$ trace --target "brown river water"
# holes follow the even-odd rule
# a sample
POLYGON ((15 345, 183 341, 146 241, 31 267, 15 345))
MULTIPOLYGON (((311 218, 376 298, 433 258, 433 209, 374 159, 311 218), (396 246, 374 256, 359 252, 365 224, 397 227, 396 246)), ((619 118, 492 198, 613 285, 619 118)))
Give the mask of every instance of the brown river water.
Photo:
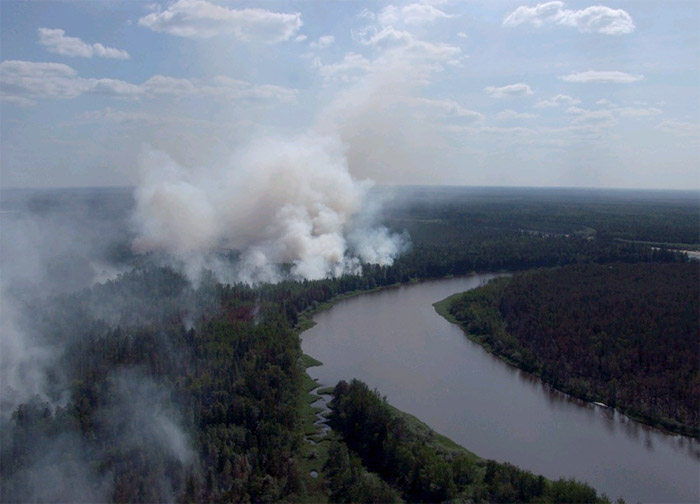
POLYGON ((461 330, 438 315, 431 304, 455 293, 477 287, 495 275, 478 275, 420 283, 363 295, 343 301, 313 318, 318 325, 302 334, 302 350, 325 364, 307 371, 323 385, 333 386, 340 380, 360 379, 386 396, 391 404, 419 418, 434 429, 482 457, 510 463, 552 479, 573 477, 586 482, 613 499, 624 498, 628 504, 639 502, 663 503, 700 501, 700 442, 691 438, 668 434, 641 424, 609 409, 586 403, 554 390, 535 377, 505 363, 466 338, 461 330))

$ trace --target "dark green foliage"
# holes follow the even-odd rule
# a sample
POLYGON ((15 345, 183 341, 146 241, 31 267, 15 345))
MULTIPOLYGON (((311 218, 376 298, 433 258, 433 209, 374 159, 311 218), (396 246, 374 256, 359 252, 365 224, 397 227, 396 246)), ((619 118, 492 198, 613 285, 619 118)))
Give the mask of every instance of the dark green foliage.
MULTIPOLYGON (((349 384, 341 380, 335 387, 330 422, 350 448, 358 454, 366 466, 380 475, 400 491, 404 499, 410 502, 441 502, 452 500, 479 502, 518 502, 557 503, 564 502, 579 503, 608 502, 606 498, 599 498, 593 488, 573 480, 563 480, 552 482, 511 465, 491 461, 473 460, 458 451, 439 448, 429 434, 421 434, 410 428, 404 419, 392 412, 385 399, 357 379, 349 384)), ((338 447, 333 457, 346 462, 336 462, 334 467, 346 465, 341 472, 349 479, 348 463, 342 447, 338 447)))
POLYGON ((698 317, 700 310, 698 283, 700 264, 692 262, 680 264, 623 264, 570 266, 556 269, 529 272, 498 280, 480 289, 466 293, 451 305, 450 311, 471 335, 495 352, 515 362, 522 368, 540 375, 554 386, 579 397, 613 406, 650 423, 688 434, 697 436, 700 428, 699 330, 698 317))
POLYGON ((327 481, 331 501, 339 503, 378 503, 376 504, 402 502, 399 494, 376 475, 366 471, 358 457, 348 450, 347 446, 343 443, 333 442, 329 449, 329 457, 324 469, 327 475, 327 481))

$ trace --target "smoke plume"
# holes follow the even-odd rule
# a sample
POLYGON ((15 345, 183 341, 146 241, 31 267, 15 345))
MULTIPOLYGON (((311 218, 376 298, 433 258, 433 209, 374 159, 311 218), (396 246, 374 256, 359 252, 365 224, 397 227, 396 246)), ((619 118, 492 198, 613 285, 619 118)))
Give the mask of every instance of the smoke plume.
POLYGON ((280 265, 289 264, 292 278, 317 279, 360 271, 362 263, 390 265, 405 246, 404 238, 377 225, 367 202, 371 181, 355 181, 349 171, 344 145, 337 136, 309 133, 292 139, 262 138, 236 153, 226 166, 185 168, 163 152, 147 149, 142 158, 140 182, 135 193, 136 207, 135 222, 139 236, 134 243, 138 251, 165 251, 174 255, 192 279, 202 266, 218 271, 211 253, 220 248, 236 249, 242 253, 235 272, 235 279, 248 282, 273 281, 281 277, 280 265))

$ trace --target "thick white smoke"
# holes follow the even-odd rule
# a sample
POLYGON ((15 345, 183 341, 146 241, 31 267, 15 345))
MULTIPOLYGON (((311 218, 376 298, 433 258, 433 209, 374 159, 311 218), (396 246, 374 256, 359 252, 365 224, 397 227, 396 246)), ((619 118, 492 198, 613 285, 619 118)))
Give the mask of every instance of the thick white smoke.
MULTIPOLYGON (((367 199, 371 182, 352 177, 368 177, 393 184, 400 184, 449 157, 427 113, 416 116, 416 106, 441 111, 461 108, 454 103, 423 99, 419 91, 430 84, 431 76, 449 65, 460 64, 461 50, 452 45, 422 41, 410 33, 379 26, 369 26, 356 37, 377 56, 372 60, 364 59, 364 75, 336 92, 319 112, 309 133, 293 138, 262 138, 237 153, 226 166, 184 168, 162 152, 147 151, 141 163, 141 177, 136 193, 137 248, 144 251, 163 250, 175 256, 192 279, 205 267, 221 274, 212 251, 222 246, 242 250, 241 266, 231 280, 268 281, 279 278, 277 264, 291 264, 292 277, 314 279, 359 271, 361 263, 388 265, 406 248, 405 239, 378 225, 367 199)), ((331 79, 333 64, 325 67, 319 60, 318 64, 331 79)))
POLYGON ((279 264, 291 264, 291 276, 296 278, 317 279, 360 271, 361 263, 390 265, 405 246, 403 238, 377 226, 367 212, 363 213, 371 182, 354 180, 348 168, 345 147, 338 137, 308 133, 293 139, 263 138, 236 153, 226 166, 184 168, 163 152, 147 150, 142 158, 140 182, 135 192, 136 204, 135 221, 139 234, 134 246, 141 251, 164 250, 176 256, 193 279, 203 266, 217 271, 216 262, 209 253, 223 247, 241 250, 242 256, 234 279, 248 282, 273 281, 279 278, 279 264))

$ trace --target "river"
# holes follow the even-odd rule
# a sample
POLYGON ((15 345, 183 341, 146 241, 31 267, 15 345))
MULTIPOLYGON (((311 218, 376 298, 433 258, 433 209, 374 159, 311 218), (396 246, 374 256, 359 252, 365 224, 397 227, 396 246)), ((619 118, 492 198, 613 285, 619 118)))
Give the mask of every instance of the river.
POLYGON ((324 363, 307 371, 322 384, 332 386, 340 380, 360 379, 386 396, 391 404, 419 418, 434 429, 482 457, 510 463, 552 479, 573 477, 587 482, 614 500, 621 496, 629 504, 637 502, 667 503, 700 501, 700 443, 690 438, 667 434, 631 420, 609 409, 585 403, 553 389, 534 377, 505 363, 466 338, 460 328, 446 321, 435 312, 431 304, 453 293, 475 288, 495 275, 481 274, 393 288, 352 298, 314 316, 317 325, 302 334, 303 351, 324 363))

